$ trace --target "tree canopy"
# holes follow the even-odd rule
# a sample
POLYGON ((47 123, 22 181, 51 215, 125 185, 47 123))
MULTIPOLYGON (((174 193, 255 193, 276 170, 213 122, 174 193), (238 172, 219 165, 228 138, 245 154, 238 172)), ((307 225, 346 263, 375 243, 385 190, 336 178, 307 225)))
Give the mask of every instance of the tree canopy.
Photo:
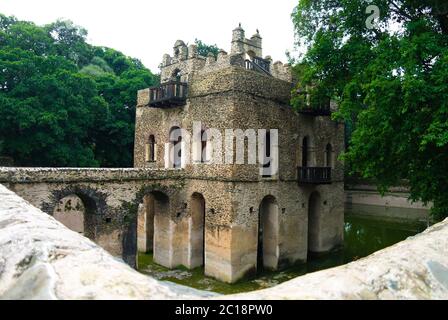
POLYGON ((217 46, 216 44, 212 45, 207 44, 201 41, 202 40, 195 39, 195 45, 197 46, 198 54, 201 56, 207 57, 209 53, 212 53, 216 59, 217 55, 218 56, 220 50, 217 46))
MULTIPOLYGON (((433 215, 439 218, 448 216, 448 14, 448 3, 443 0, 320 0, 300 0, 293 14, 293 18, 299 44, 307 47, 307 52, 295 67, 299 80, 298 88, 294 92, 310 88, 309 93, 315 98, 330 97, 339 103, 339 109, 333 117, 347 122, 353 129, 349 147, 343 157, 352 174, 358 174, 375 181, 382 192, 404 179, 408 181, 412 200, 421 200, 426 203, 433 202, 433 215)), ((295 95, 293 102, 297 108, 301 107, 300 95, 295 95)))
POLYGON ((18 166, 129 167, 133 165, 133 148, 136 95, 137 91, 155 84, 159 80, 139 60, 128 57, 118 51, 109 48, 92 46, 86 42, 87 31, 69 21, 59 21, 43 26, 9 17, 0 14, 0 155, 12 157, 18 166))

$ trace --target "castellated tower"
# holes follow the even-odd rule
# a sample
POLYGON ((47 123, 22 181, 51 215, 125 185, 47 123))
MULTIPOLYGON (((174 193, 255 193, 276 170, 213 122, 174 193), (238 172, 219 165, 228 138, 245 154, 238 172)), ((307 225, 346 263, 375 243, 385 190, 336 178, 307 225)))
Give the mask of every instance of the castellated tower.
POLYGON ((230 283, 252 276, 264 269, 278 270, 307 260, 309 252, 323 253, 342 245, 344 216, 343 165, 337 158, 343 150, 344 133, 343 124, 332 121, 329 116, 329 109, 315 109, 298 113, 290 105, 290 93, 293 86, 290 66, 262 56, 262 39, 258 30, 250 39, 246 39, 244 30, 240 26, 234 29, 230 53, 221 50, 218 55, 199 56, 195 45, 186 45, 181 39, 175 42, 172 55, 164 55, 161 66, 161 82, 159 86, 139 91, 136 115, 136 127, 134 161, 137 168, 175 171, 179 179, 165 182, 164 186, 148 186, 145 204, 139 211, 139 225, 145 226, 138 235, 139 250, 154 252, 154 261, 171 269, 181 265, 191 268, 204 266, 205 274, 230 283), (173 132, 182 132, 177 137, 173 132))

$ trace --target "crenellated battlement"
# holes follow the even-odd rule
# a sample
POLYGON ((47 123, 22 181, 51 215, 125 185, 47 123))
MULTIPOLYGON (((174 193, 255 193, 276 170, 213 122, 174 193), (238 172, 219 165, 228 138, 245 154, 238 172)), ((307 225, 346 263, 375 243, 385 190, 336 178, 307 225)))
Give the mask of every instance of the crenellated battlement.
POLYGON ((161 65, 161 83, 172 81, 189 82, 190 76, 194 73, 206 73, 231 66, 237 66, 290 82, 292 81, 291 69, 289 64, 284 64, 278 61, 273 64, 271 56, 262 57, 262 38, 258 30, 250 39, 245 38, 245 33, 240 24, 237 28, 233 30, 231 48, 230 54, 221 49, 216 58, 211 52, 207 57, 199 55, 196 45, 192 44, 187 46, 184 41, 180 40, 176 41, 173 47, 173 54, 164 54, 161 65))

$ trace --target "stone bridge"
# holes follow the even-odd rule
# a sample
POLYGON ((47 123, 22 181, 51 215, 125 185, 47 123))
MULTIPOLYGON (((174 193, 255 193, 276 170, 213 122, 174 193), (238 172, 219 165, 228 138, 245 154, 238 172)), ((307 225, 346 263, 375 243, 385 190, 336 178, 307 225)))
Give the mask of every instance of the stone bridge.
POLYGON ((206 298, 263 300, 268 299, 411 299, 448 299, 448 219, 430 228, 423 233, 367 257, 343 266, 310 274, 291 280, 269 289, 229 296, 223 296, 180 286, 166 281, 158 281, 135 271, 115 259, 102 249, 84 237, 68 229, 12 192, 0 185, 0 299, 180 299, 202 299, 206 298))
MULTIPOLYGON (((131 266, 136 266, 137 236, 137 219, 138 209, 146 194, 159 191, 171 199, 177 199, 177 195, 183 184, 184 178, 179 170, 133 169, 109 169, 35 168, 0 168, 0 183, 10 189, 36 207, 53 216, 71 229, 80 233, 94 241, 114 256, 120 257, 131 266)), ((177 204, 181 209, 184 204, 178 204, 172 200, 174 208, 177 204)))

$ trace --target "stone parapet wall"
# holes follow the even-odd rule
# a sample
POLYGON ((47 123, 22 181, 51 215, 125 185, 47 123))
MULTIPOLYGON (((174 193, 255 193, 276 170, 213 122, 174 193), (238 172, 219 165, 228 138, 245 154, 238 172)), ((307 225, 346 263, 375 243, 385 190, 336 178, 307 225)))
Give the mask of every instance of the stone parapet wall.
POLYGON ((0 167, 0 183, 26 183, 47 182, 51 183, 64 182, 87 182, 110 181, 123 181, 144 180, 148 179, 153 180, 180 178, 183 174, 178 170, 174 170, 166 169, 162 170, 152 169, 115 169, 93 168, 33 168, 11 167, 0 167))
POLYGON ((78 234, 69 230, 54 219, 31 205, 1 185, 0 188, 0 299, 215 299, 349 299, 448 299, 448 220, 431 227, 423 233, 367 257, 343 266, 306 275, 269 289, 236 295, 222 296, 156 280, 138 273, 123 263, 115 259, 105 251, 89 240, 78 234))
POLYGON ((409 201, 409 189, 405 186, 398 186, 390 188, 388 193, 381 195, 376 186, 372 184, 371 185, 363 184, 356 185, 352 184, 345 184, 345 209, 347 213, 364 216, 370 216, 380 218, 402 219, 412 221, 418 220, 423 221, 430 219, 430 211, 432 207, 432 202, 426 205, 419 201, 415 202, 409 201))
POLYGON ((212 294, 168 283, 163 283, 142 275, 116 259, 104 250, 86 238, 68 229, 51 217, 31 205, 4 187, 0 185, 0 299, 194 299, 213 296, 212 294))

